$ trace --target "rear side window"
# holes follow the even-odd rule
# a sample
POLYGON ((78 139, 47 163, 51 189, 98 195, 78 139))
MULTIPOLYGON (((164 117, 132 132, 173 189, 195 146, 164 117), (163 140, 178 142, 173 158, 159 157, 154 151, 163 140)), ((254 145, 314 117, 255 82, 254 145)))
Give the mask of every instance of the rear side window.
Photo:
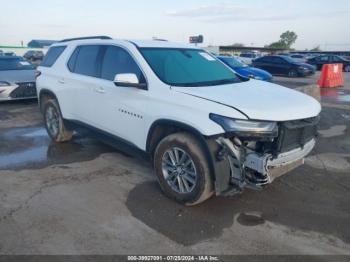
POLYGON ((40 66, 49 67, 51 67, 56 61, 63 52, 65 50, 66 46, 57 46, 55 47, 51 47, 48 51, 43 60, 40 66))
POLYGON ((113 81, 116 74, 127 73, 131 73, 135 74, 138 78, 140 83, 145 83, 145 79, 139 67, 129 53, 123 49, 119 47, 113 46, 108 46, 105 51, 101 67, 101 78, 108 80, 113 81))
POLYGON ((75 67, 78 53, 79 53, 79 48, 76 48, 70 58, 67 65, 70 71, 73 72, 74 72, 75 67))
POLYGON ((100 46, 94 45, 87 45, 85 46, 81 46, 76 49, 70 59, 68 63, 68 66, 71 71, 75 73, 85 75, 87 76, 98 77, 98 61, 97 61, 99 54, 100 50, 100 46))

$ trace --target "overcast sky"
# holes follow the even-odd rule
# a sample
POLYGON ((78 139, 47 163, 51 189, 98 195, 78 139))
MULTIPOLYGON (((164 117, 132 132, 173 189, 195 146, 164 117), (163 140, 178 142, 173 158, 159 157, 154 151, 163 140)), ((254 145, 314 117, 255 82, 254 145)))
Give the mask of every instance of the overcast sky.
POLYGON ((0 0, 1 11, 0 20, 0 45, 18 45, 22 39, 25 44, 32 39, 59 39, 70 37, 89 35, 109 35, 115 38, 142 39, 149 39, 154 36, 180 42, 187 42, 190 35, 204 34, 205 45, 221 45, 237 43, 248 45, 263 46, 279 39, 279 35, 286 30, 293 30, 299 35, 298 39, 294 47, 298 49, 310 48, 320 45, 322 49, 350 50, 350 0, 228 0, 224 1, 216 0, 178 0, 172 1, 160 0, 31 0, 0 0))

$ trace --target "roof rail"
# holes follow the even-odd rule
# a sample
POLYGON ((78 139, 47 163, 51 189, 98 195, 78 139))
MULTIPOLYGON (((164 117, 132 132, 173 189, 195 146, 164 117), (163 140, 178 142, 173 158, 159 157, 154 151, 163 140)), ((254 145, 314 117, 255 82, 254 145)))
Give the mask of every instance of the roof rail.
POLYGON ((89 36, 87 37, 82 37, 72 38, 64 39, 58 42, 61 42, 59 43, 66 42, 77 40, 81 40, 96 39, 111 40, 112 38, 108 36, 89 36))

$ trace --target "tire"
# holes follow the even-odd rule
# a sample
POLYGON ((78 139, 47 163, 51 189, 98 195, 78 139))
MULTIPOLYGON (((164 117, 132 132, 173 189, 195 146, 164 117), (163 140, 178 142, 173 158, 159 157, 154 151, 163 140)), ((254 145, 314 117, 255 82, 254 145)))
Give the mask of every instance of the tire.
POLYGON ((294 78, 298 76, 298 72, 294 69, 290 69, 292 70, 289 70, 288 75, 288 77, 294 78))
POLYGON ((53 141, 59 143, 69 141, 72 139, 73 131, 69 130, 65 127, 63 119, 58 105, 57 101, 53 99, 50 99, 46 101, 44 105, 44 109, 43 113, 45 126, 48 134, 53 141))
POLYGON ((344 72, 350 72, 350 65, 346 65, 344 68, 344 72))
POLYGON ((154 167, 161 188, 166 196, 178 202, 189 206, 198 204, 205 201, 213 195, 213 181, 211 177, 207 158, 201 145, 197 139, 193 135, 186 133, 177 133, 165 137, 158 145, 155 151, 154 158, 154 167), (178 164, 175 166, 170 156, 172 151, 173 160, 178 164), (169 171, 168 169, 173 169, 173 171, 169 171), (182 183, 182 191, 180 185, 182 183), (176 155, 176 149, 177 151, 177 158, 176 155), (181 166, 181 160, 183 161, 181 166))

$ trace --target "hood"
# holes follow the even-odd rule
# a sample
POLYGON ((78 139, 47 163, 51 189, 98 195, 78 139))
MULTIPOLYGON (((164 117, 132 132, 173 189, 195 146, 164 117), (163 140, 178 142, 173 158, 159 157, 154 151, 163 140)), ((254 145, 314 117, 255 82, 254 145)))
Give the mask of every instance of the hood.
POLYGON ((263 70, 257 68, 251 67, 244 67, 240 68, 235 68, 235 71, 240 74, 247 77, 250 75, 252 75, 260 77, 264 80, 267 80, 272 78, 272 75, 269 73, 263 70))
POLYGON ((11 84, 21 82, 35 82, 35 70, 9 70, 7 71, 0 71, 0 81, 5 81, 11 83, 11 84))
POLYGON ((249 81, 233 84, 216 86, 200 87, 172 87, 172 90, 201 98, 222 104, 240 111, 245 114, 248 118, 257 120, 286 121, 308 118, 317 116, 321 110, 320 104, 313 98, 297 91, 267 82, 254 80, 249 80, 249 81))

